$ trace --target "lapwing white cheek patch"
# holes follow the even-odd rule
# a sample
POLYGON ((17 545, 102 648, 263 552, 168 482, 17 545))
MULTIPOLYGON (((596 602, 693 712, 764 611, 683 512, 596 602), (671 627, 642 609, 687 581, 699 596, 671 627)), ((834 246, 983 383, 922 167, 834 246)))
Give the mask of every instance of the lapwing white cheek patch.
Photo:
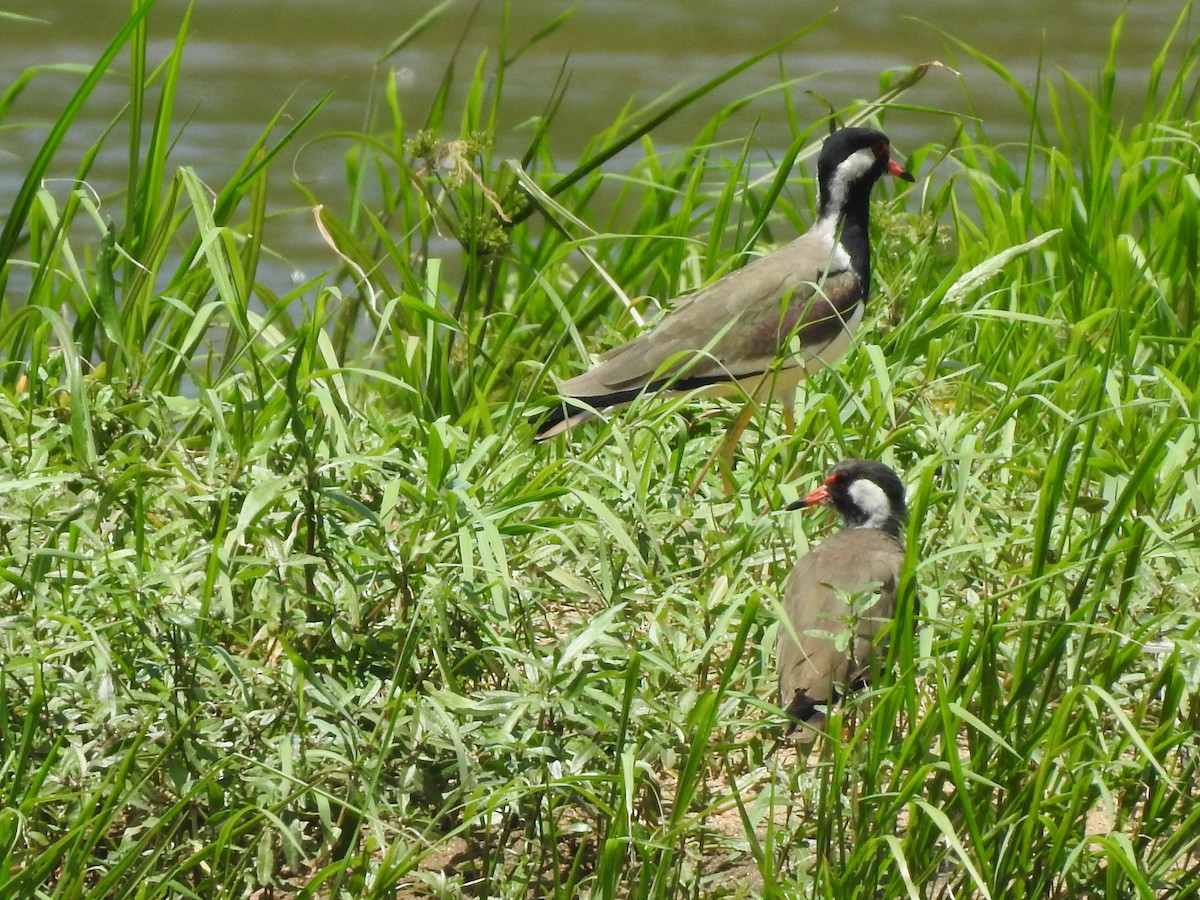
POLYGON ((864 148, 853 153, 844 160, 837 168, 836 173, 838 178, 847 182, 856 180, 864 175, 875 165, 877 158, 873 150, 869 148, 864 148))
POLYGON ((876 158, 872 150, 867 147, 853 153, 836 167, 830 187, 831 207, 838 210, 843 204, 850 184, 862 178, 876 163, 876 158))
POLYGON ((872 481, 864 477, 851 483, 848 492, 857 507, 862 510, 866 517, 865 527, 880 528, 887 523, 891 514, 891 504, 882 488, 872 481))

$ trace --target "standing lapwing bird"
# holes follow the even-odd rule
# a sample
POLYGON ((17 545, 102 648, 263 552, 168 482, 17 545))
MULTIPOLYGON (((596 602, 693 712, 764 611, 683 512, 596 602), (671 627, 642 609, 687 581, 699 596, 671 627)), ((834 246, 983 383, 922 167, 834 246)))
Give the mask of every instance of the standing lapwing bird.
MULTIPOLYGON (((756 401, 779 395, 789 407, 797 384, 808 373, 833 361, 845 351, 862 319, 870 281, 869 196, 874 183, 887 174, 912 182, 914 178, 891 158, 888 137, 877 130, 856 127, 837 130, 825 142, 818 159, 819 208, 816 223, 800 237, 687 297, 652 329, 605 353, 593 368, 558 385, 564 401, 539 424, 538 440, 546 440, 596 416, 597 412, 626 404, 645 392, 731 387, 756 401)), ((727 442, 728 457, 751 414, 748 408, 727 442)))
POLYGON ((823 541, 795 563, 786 584, 782 607, 787 619, 779 625, 777 644, 780 703, 793 719, 792 729, 803 727, 802 739, 810 740, 823 725, 826 705, 837 701, 843 692, 863 686, 871 676, 872 660, 887 649, 877 635, 894 614, 898 581, 905 554, 899 535, 906 512, 903 484, 893 470, 879 462, 849 458, 833 467, 822 485, 787 508, 794 509, 826 504, 842 515, 846 527, 823 541))

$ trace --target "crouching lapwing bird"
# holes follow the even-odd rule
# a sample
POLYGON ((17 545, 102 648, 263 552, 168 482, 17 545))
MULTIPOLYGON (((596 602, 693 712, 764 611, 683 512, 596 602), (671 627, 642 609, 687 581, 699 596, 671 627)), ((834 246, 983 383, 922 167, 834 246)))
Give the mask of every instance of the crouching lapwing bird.
MULTIPOLYGON (((836 360, 851 343, 852 335, 862 321, 870 282, 869 197, 873 185, 886 174, 911 182, 915 179, 890 157, 889 137, 877 130, 856 127, 839 129, 826 139, 818 159, 819 208, 816 222, 802 236, 688 296, 649 330, 604 354, 593 368, 558 385, 564 401, 540 422, 537 439, 544 440, 566 431, 608 409, 627 404, 641 394, 665 389, 682 392, 704 387, 715 393, 742 393, 755 402, 779 395, 789 414, 797 383, 809 373, 836 360)), ((751 415, 750 405, 726 441, 723 455, 729 464, 738 437, 751 415)))
POLYGON ((810 742, 823 727, 826 707, 847 691, 863 687, 871 675, 873 662, 887 650, 877 633, 894 617, 897 586, 905 553, 899 534, 906 514, 903 484, 893 470, 879 462, 851 458, 832 467, 823 484, 787 508, 794 509, 823 505, 834 508, 845 520, 844 530, 834 533, 797 561, 786 583, 782 607, 786 620, 779 624, 777 647, 780 704, 792 719, 791 731, 803 742, 810 742))

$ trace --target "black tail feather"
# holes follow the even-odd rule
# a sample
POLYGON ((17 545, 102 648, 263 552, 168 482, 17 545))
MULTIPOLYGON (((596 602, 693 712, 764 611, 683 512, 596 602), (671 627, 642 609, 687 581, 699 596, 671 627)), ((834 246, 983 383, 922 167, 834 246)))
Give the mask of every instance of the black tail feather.
POLYGON ((528 417, 529 424, 537 428, 537 436, 539 437, 573 416, 587 413, 605 408, 603 402, 598 398, 580 398, 578 401, 564 398, 558 405, 528 417))
POLYGON ((816 701, 802 691, 798 690, 786 709, 787 714, 792 721, 789 726, 788 732, 794 731, 798 726, 809 723, 810 721, 823 715, 823 711, 818 709, 818 706, 825 707, 830 701, 816 701))
POLYGON ((674 392, 684 392, 738 380, 744 381, 760 376, 764 373, 754 373, 734 379, 724 373, 713 375, 660 379, 645 386, 617 391, 597 396, 564 396, 558 405, 550 408, 547 412, 530 416, 528 422, 537 429, 537 437, 541 436, 572 417, 581 414, 591 414, 627 404, 631 402, 643 393, 654 393, 665 388, 674 392))

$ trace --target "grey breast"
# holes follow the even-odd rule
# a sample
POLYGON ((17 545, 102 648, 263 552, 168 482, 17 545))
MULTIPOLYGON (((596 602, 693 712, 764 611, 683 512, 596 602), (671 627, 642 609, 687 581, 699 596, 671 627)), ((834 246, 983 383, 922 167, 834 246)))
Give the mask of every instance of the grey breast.
POLYGON ((779 624, 777 655, 781 703, 798 719, 817 726, 823 717, 817 708, 835 699, 841 690, 863 680, 870 667, 872 655, 884 649, 874 643, 879 630, 894 616, 896 586, 905 553, 899 539, 874 528, 852 528, 835 533, 797 562, 786 583, 783 605, 787 620, 779 624))

